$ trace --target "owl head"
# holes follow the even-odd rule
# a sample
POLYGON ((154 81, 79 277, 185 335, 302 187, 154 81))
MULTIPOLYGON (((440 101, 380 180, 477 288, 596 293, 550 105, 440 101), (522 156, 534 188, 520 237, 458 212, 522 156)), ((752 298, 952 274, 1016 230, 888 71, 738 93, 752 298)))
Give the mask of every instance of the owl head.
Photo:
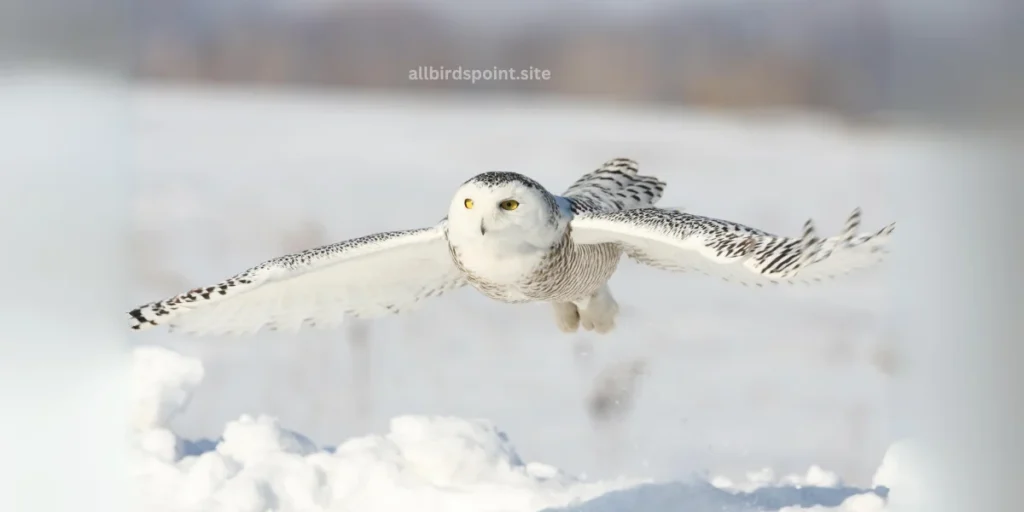
POLYGON ((561 237, 568 219, 555 197, 536 181, 520 174, 509 172, 487 172, 473 177, 464 183, 453 196, 448 213, 449 234, 462 240, 487 239, 523 243, 547 248, 561 237))

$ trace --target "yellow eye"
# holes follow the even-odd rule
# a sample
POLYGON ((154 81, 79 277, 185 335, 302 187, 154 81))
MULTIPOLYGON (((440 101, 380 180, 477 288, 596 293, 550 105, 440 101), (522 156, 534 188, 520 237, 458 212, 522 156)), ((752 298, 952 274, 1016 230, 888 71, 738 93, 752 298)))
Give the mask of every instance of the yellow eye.
POLYGON ((465 208, 470 209, 472 209, 474 204, 473 200, 468 198, 464 200, 464 202, 465 208))
POLYGON ((517 209, 519 205, 518 201, 509 199, 504 201, 499 204, 500 208, 505 210, 510 211, 517 209))

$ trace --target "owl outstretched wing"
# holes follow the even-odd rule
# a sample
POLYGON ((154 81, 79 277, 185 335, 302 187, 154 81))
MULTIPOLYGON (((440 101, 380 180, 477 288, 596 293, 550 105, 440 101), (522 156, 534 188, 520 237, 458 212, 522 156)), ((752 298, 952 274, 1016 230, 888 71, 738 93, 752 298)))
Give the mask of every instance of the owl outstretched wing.
POLYGON ((584 213, 575 217, 570 224, 573 242, 581 244, 609 243, 619 245, 628 256, 641 263, 670 271, 693 271, 743 284, 759 286, 781 282, 813 282, 835 277, 880 262, 886 252, 886 245, 896 225, 891 224, 874 233, 857 234, 861 219, 860 209, 853 211, 839 236, 824 238, 816 237, 812 221, 807 221, 800 237, 779 236, 734 222, 693 215, 676 209, 641 208, 621 211, 584 213))
POLYGON ((250 334, 262 329, 293 330, 306 326, 324 327, 338 324, 347 316, 370 318, 412 309, 425 299, 438 296, 464 285, 463 275, 454 264, 449 252, 445 231, 446 220, 433 227, 374 234, 273 259, 213 285, 194 289, 167 299, 146 304, 129 311, 133 329, 139 330, 161 325, 192 334, 250 334))
POLYGON ((617 158, 608 161, 592 172, 585 174, 566 190, 562 197, 568 200, 572 213, 579 214, 584 212, 615 211, 652 206, 661 198, 666 184, 655 177, 640 175, 637 161, 625 158, 617 158))

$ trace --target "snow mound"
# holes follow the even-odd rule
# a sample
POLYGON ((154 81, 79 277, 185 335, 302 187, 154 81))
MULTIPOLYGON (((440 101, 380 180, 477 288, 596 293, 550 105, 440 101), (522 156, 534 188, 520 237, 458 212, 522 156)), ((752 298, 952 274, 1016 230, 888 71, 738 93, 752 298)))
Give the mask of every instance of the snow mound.
POLYGON ((146 347, 134 351, 136 397, 133 442, 145 511, 308 512, 327 510, 358 510, 362 512, 405 510, 485 511, 490 510, 537 510, 586 500, 609 491, 636 485, 640 480, 587 483, 544 464, 524 463, 505 434, 488 421, 441 417, 404 416, 392 419, 387 435, 372 435, 349 440, 333 450, 321 449, 303 435, 284 429, 274 417, 245 415, 227 424, 213 449, 202 450, 198 444, 179 439, 167 427, 167 422, 188 403, 190 393, 203 377, 202 364, 162 348, 146 347))
POLYGON ((879 468, 873 478, 873 486, 891 489, 888 498, 890 510, 913 510, 925 503, 924 491, 922 481, 922 460, 923 451, 918 441, 909 439, 897 442, 891 445, 887 451, 879 468))
POLYGON ((792 474, 777 478, 774 470, 770 468, 764 468, 758 471, 746 473, 746 481, 737 483, 725 477, 718 476, 711 479, 711 484, 717 488, 727 490, 750 492, 758 489, 786 485, 797 487, 808 487, 835 488, 841 486, 841 480, 837 474, 815 465, 809 468, 805 474, 792 474))
POLYGON ((804 507, 782 507, 778 512, 882 512, 886 511, 886 500, 876 494, 865 493, 851 496, 844 501, 837 507, 826 507, 822 506, 804 507))
POLYGON ((200 361, 188 358, 162 347, 149 346, 136 348, 133 355, 132 378, 134 385, 133 409, 134 413, 134 428, 144 430, 165 425, 171 417, 186 406, 193 390, 200 382, 204 375, 204 369, 200 361))
MULTIPOLYGON (((350 439, 334 449, 321 448, 304 436, 282 427, 275 417, 245 415, 227 424, 217 441, 193 442, 179 438, 168 427, 168 422, 188 404, 191 393, 203 377, 202 363, 163 348, 143 347, 134 351, 135 409, 131 446, 143 509, 154 512, 305 512, 355 510, 362 512, 411 510, 422 511, 568 511, 587 512, 628 510, 637 512, 676 509, 739 512, 758 510, 833 512, 883 512, 886 500, 875 491, 842 487, 838 476, 815 466, 805 474, 776 478, 770 469, 748 474, 748 482, 735 484, 718 477, 710 482, 654 483, 640 478, 589 482, 545 464, 523 461, 504 432, 485 420, 430 416, 403 416, 392 419, 388 433, 350 439)), ((876 477, 876 483, 897 482, 899 451, 892 451, 876 477)))

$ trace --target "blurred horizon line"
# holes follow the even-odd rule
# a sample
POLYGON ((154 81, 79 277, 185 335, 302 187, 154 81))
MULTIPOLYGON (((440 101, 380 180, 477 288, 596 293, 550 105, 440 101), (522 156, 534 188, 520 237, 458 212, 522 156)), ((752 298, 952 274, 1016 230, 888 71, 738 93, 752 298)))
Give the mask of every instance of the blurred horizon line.
POLYGON ((295 5, 266 0, 239 4, 222 0, 146 0, 136 6, 136 26, 129 69, 131 77, 205 83, 228 83, 380 89, 452 90, 469 94, 512 93, 553 93, 618 102, 691 105, 730 109, 755 109, 778 106, 821 110, 851 118, 868 116, 885 106, 889 31, 883 3, 878 0, 838 1, 825 6, 806 0, 780 5, 648 2, 648 8, 625 16, 616 9, 571 10, 567 8, 495 9, 486 13, 412 1, 376 3, 323 2, 295 5), (496 68, 550 70, 547 80, 465 80, 409 81, 410 71, 421 67, 487 69, 496 68))

